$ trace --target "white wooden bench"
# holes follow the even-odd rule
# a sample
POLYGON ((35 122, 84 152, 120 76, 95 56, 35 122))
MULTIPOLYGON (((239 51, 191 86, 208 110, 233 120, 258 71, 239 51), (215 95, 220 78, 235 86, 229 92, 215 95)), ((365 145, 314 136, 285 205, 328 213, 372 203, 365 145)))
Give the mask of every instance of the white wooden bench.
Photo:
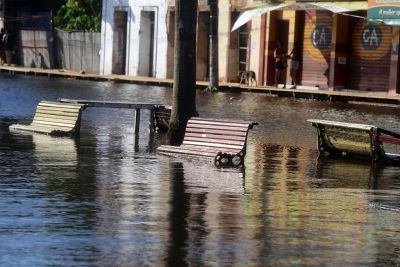
POLYGON ((400 145, 400 134, 396 133, 371 125, 360 124, 314 119, 309 119, 308 121, 317 129, 318 143, 318 150, 321 152, 327 152, 330 154, 353 155, 371 158, 374 160, 398 160, 400 155, 390 153, 386 153, 383 144, 387 143, 396 145, 400 145))
POLYGON ((219 167, 238 167, 243 165, 246 152, 246 143, 249 129, 252 129, 258 123, 249 121, 217 119, 194 117, 188 121, 183 142, 180 146, 173 146, 163 145, 157 148, 157 153, 171 155, 181 155, 196 156, 214 158, 215 165, 219 167))
POLYGON ((10 126, 10 130, 14 130, 35 132, 42 133, 55 136, 71 136, 78 135, 80 130, 81 112, 86 106, 82 104, 76 104, 66 103, 47 101, 41 101, 38 105, 32 123, 28 125, 15 124, 10 126))

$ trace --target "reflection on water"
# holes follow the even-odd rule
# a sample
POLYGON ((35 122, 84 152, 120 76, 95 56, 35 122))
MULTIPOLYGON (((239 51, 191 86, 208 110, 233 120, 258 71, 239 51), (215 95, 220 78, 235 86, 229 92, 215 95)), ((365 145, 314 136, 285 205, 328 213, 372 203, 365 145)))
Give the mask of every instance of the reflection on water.
MULTIPOLYGON (((244 266, 395 266, 400 264, 400 218, 399 214, 400 192, 399 166, 377 165, 370 162, 317 156, 315 129, 305 121, 309 118, 318 118, 376 125, 391 130, 400 129, 400 122, 397 110, 375 107, 275 98, 261 94, 241 93, 221 93, 211 94, 198 91, 197 97, 199 113, 203 116, 250 120, 257 121, 261 124, 250 131, 244 170, 216 169, 211 162, 190 158, 172 158, 155 154, 155 148, 163 142, 164 136, 157 133, 150 135, 147 127, 141 127, 139 136, 134 134, 134 111, 107 109, 87 109, 83 112, 81 135, 78 139, 59 138, 27 133, 10 133, 7 126, 12 123, 29 123, 37 103, 43 99, 54 100, 59 97, 72 98, 171 103, 171 89, 81 81, 37 79, 20 77, 0 79, 0 261, 2 265, 119 266, 155 265, 244 266)), ((142 126, 148 122, 148 113, 142 112, 142 126)))

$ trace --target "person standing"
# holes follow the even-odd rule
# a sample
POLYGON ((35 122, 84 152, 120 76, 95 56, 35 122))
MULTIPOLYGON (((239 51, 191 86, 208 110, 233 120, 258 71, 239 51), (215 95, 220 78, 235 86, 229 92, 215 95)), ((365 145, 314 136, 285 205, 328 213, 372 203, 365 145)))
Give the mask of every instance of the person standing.
POLYGON ((14 48, 14 45, 12 37, 10 30, 6 29, 3 38, 3 44, 5 52, 6 63, 7 65, 11 65, 12 63, 12 56, 14 48))
MULTIPOLYGON (((274 52, 275 66, 275 82, 274 86, 277 87, 278 87, 279 83, 284 82, 284 78, 286 66, 286 59, 287 57, 283 49, 284 49, 283 46, 282 42, 278 41, 277 46, 274 52)), ((284 84, 284 88, 285 88, 285 84, 284 84)))
POLYGON ((292 85, 291 89, 296 88, 296 87, 299 83, 298 78, 298 72, 300 64, 298 56, 298 51, 297 53, 296 47, 294 47, 289 55, 290 60, 291 58, 290 67, 290 76, 292 80, 292 85))
POLYGON ((5 62, 5 53, 3 40, 4 32, 5 34, 4 28, 1 28, 0 33, 0 65, 3 65, 5 62))

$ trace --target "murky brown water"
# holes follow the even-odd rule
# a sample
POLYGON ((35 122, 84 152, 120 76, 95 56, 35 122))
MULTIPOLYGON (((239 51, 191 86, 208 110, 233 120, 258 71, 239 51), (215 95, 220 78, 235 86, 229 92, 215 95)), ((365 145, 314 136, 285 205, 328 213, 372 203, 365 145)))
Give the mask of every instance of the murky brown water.
MULTIPOLYGON (((399 109, 268 97, 264 94, 244 93, 221 93, 213 94, 197 92, 198 112, 203 116, 255 120, 261 124, 249 133, 245 171, 219 170, 206 162, 155 155, 155 149, 162 141, 162 134, 150 135, 146 127, 142 128, 137 143, 134 136, 134 111, 111 109, 87 109, 83 114, 81 138, 75 139, 52 138, 44 135, 9 132, 8 125, 14 123, 30 123, 37 103, 43 99, 54 100, 58 97, 120 101, 140 101, 171 104, 171 89, 120 84, 41 78, 0 76, 0 264, 6 266, 136 266, 140 265, 243 266, 400 266, 400 166, 373 166, 370 162, 355 160, 319 158, 316 149, 316 138, 314 130, 305 119, 314 118, 373 124, 396 131, 400 130, 399 109)), ((142 115, 142 127, 148 120, 148 113, 142 115)))

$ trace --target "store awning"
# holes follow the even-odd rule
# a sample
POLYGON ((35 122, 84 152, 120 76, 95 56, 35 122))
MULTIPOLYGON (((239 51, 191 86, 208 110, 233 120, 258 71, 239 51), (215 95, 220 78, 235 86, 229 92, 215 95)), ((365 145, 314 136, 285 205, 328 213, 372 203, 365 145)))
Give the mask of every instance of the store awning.
POLYGON ((365 10, 369 7, 367 1, 355 1, 351 2, 298 2, 276 3, 266 3, 259 5, 255 7, 251 7, 241 13, 239 17, 233 25, 232 30, 233 31, 245 24, 253 18, 275 10, 328 10, 334 13, 342 13, 360 10, 365 10))

